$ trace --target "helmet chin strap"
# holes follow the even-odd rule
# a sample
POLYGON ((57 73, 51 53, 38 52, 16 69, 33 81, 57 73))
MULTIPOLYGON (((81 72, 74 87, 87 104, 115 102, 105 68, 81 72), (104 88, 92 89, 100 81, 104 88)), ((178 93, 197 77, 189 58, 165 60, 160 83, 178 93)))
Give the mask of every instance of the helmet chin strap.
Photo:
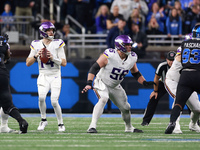
POLYGON ((54 39, 54 36, 48 36, 47 39, 52 40, 54 39))
POLYGON ((130 52, 123 52, 127 55, 130 55, 132 53, 130 52))

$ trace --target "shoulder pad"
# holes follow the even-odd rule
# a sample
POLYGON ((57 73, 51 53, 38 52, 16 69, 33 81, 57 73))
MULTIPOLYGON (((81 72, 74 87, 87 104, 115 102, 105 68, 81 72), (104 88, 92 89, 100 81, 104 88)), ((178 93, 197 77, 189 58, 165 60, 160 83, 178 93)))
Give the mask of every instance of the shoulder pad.
POLYGON ((116 53, 116 50, 111 48, 107 49, 106 49, 103 54, 104 56, 108 58, 115 53, 116 53))
POLYGON ((58 44, 58 48, 65 46, 65 42, 61 39, 55 39, 52 41, 56 43, 57 46, 58 44))
POLYGON ((32 42, 39 42, 41 40, 35 40, 32 42))
POLYGON ((129 54, 133 57, 138 57, 136 53, 132 51, 131 50, 131 54, 129 54))
POLYGON ((177 55, 180 54, 181 54, 182 48, 180 47, 178 47, 177 51, 177 55))
POLYGON ((31 43, 30 47, 31 49, 35 49, 35 46, 39 44, 40 40, 33 40, 31 43))

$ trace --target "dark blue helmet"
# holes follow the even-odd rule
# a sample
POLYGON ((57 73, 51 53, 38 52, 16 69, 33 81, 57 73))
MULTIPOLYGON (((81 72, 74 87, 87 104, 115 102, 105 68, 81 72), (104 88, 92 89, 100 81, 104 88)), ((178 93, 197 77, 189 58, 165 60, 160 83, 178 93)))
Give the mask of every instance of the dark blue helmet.
POLYGON ((200 24, 199 24, 195 25, 195 26, 192 31, 192 38, 195 39, 200 39, 200 24))

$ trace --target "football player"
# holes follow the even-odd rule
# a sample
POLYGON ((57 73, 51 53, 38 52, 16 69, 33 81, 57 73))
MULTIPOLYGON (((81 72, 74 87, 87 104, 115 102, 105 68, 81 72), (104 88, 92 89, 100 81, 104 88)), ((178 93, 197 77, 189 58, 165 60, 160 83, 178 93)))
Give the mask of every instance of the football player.
MULTIPOLYGON (((176 93, 176 97, 174 106, 171 112, 170 121, 170 122, 165 131, 165 134, 171 134, 173 131, 176 125, 176 121, 184 107, 187 101, 191 95, 194 91, 200 93, 200 44, 200 24, 196 24, 192 31, 192 39, 190 39, 181 43, 181 63, 183 68, 181 70, 180 80, 179 80, 176 93)), ((192 121, 191 126, 195 126, 197 122, 193 122, 192 121)), ((195 110, 195 111, 200 112, 200 108, 197 109, 199 110, 195 110)))
MULTIPOLYGON (((165 87, 171 97, 175 99, 176 98, 176 94, 177 86, 179 81, 180 75, 179 71, 182 69, 181 58, 181 48, 180 46, 177 50, 177 53, 174 60, 172 65, 168 71, 166 75, 165 83, 165 87)), ((191 121, 189 125, 189 129, 193 131, 200 132, 200 128, 197 124, 197 119, 198 121, 199 117, 200 104, 198 96, 196 92, 193 92, 191 96, 189 98, 186 104, 192 112, 191 113, 191 121)), ((181 128, 180 130, 180 125, 179 123, 180 117, 179 117, 176 122, 176 125, 174 131, 173 129, 173 133, 182 133, 181 128)), ((189 36, 188 34, 186 39, 190 39, 190 35, 189 36)))
POLYGON ((96 127, 98 119, 103 113, 104 107, 109 99, 118 107, 121 112, 123 119, 125 123, 125 132, 133 132, 142 133, 143 131, 139 129, 134 128, 131 123, 131 118, 130 105, 127 101, 127 96, 124 90, 120 84, 123 80, 125 75, 128 74, 129 70, 130 70, 132 74, 137 80, 141 84, 145 86, 152 85, 155 83, 151 81, 147 82, 139 71, 136 64, 137 60, 137 55, 131 49, 133 43, 130 37, 126 35, 120 35, 115 38, 115 49, 109 48, 104 51, 104 52, 92 66, 89 71, 87 79, 87 84, 82 91, 82 93, 86 92, 90 89, 93 89, 99 99, 93 110, 92 120, 90 125, 87 131, 89 133, 97 133, 96 127), (92 84, 93 80, 96 75, 94 82, 94 87, 92 84))
POLYGON ((31 66, 36 60, 38 61, 39 71, 39 75, 37 81, 39 100, 39 107, 41 115, 41 121, 37 129, 38 130, 42 132, 48 123, 46 117, 46 104, 45 100, 46 100, 47 93, 51 90, 51 103, 54 109, 54 111, 56 115, 58 123, 58 131, 63 132, 61 131, 65 131, 65 127, 63 123, 62 113, 61 108, 58 102, 59 97, 61 89, 61 69, 60 71, 61 66, 66 66, 67 63, 64 49, 65 43, 60 39, 54 39, 55 30, 55 26, 50 22, 43 22, 39 28, 40 34, 43 38, 44 39, 38 40, 33 40, 30 46, 31 50, 29 55, 27 59, 26 60, 26 64, 27 66, 31 66), (42 49, 45 47, 47 50, 47 56, 50 60, 46 63, 43 63, 40 59, 39 57, 42 53, 42 49))
POLYGON ((2 108, 1 113, 1 125, 0 132, 6 133, 15 132, 15 131, 9 128, 7 122, 8 124, 8 115, 9 115, 18 121, 20 128, 20 132, 18 133, 27 133, 28 125, 27 121, 21 117, 19 110, 15 107, 13 103, 12 98, 9 81, 9 73, 6 67, 5 63, 9 60, 10 56, 10 47, 8 43, 8 35, 4 35, 6 36, 0 36, 0 107, 2 108))

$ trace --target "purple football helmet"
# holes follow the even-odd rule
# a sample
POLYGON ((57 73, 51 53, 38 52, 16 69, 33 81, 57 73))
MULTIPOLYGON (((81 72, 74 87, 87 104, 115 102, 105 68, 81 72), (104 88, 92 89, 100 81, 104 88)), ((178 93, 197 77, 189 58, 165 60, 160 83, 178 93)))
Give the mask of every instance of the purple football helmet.
POLYGON ((54 25, 50 22, 43 22, 39 28, 40 35, 45 38, 52 39, 55 37, 53 36, 47 36, 49 35, 45 32, 49 29, 53 29, 53 31, 54 35, 56 30, 54 25))
POLYGON ((116 37, 115 40, 115 48, 128 55, 129 54, 131 53, 129 51, 128 53, 125 47, 126 44, 133 44, 133 42, 131 38, 129 36, 125 35, 120 35, 116 37))

